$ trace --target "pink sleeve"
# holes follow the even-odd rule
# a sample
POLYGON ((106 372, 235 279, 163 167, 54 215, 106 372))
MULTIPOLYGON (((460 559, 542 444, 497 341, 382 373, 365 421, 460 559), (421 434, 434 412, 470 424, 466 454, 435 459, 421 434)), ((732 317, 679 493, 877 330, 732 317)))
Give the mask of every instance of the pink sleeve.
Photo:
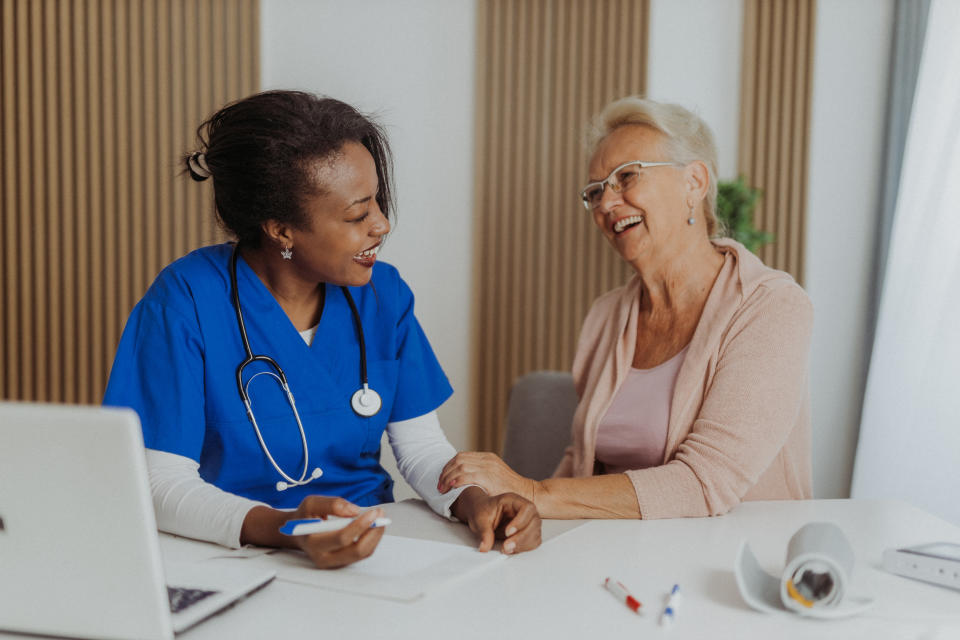
POLYGON ((568 446, 565 450, 564 455, 559 464, 553 473, 552 477, 573 477, 573 446, 568 446))
POLYGON ((791 285, 759 289, 733 319, 724 337, 716 370, 691 430, 670 461, 661 466, 626 472, 635 488, 642 517, 646 519, 724 514, 738 504, 783 448, 797 423, 807 392, 809 346, 813 322, 811 302, 801 287, 791 285))

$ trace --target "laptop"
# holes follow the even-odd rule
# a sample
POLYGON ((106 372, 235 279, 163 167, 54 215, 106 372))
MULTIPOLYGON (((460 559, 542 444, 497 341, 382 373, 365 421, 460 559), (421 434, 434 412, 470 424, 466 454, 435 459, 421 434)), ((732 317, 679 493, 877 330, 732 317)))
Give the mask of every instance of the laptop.
POLYGON ((269 583, 276 575, 270 570, 220 565, 213 562, 165 566, 162 561, 145 460, 143 440, 137 414, 129 409, 0 402, 0 630, 79 638, 167 640, 269 583))

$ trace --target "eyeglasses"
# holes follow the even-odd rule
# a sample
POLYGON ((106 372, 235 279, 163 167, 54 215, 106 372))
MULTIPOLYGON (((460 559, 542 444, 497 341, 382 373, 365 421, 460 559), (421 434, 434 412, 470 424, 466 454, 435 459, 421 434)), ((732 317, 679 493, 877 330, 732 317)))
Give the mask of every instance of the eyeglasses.
POLYGON ((635 183, 640 169, 663 166, 683 166, 682 163, 669 161, 663 162, 630 161, 618 166, 602 181, 589 183, 580 193, 585 209, 591 211, 600 205, 605 187, 608 183, 613 192, 620 193, 632 187, 635 183))

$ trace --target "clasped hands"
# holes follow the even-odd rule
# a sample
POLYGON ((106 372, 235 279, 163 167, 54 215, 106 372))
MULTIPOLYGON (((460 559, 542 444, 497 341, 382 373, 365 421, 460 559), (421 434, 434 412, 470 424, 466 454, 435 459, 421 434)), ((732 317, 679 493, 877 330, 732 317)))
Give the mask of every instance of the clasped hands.
MULTIPOLYGON (((372 521, 384 514, 379 508, 363 511, 357 506, 341 498, 310 496, 303 500, 296 511, 286 513, 286 519, 325 518, 331 515, 356 519, 338 531, 286 537, 289 543, 280 546, 291 546, 301 549, 318 568, 335 568, 348 565, 370 556, 375 550, 385 532, 384 528, 371 528, 372 521)), ((494 496, 478 486, 471 486, 464 490, 451 507, 452 514, 465 523, 480 539, 478 550, 484 552, 491 550, 496 540, 502 540, 502 553, 512 554, 530 550, 539 546, 541 541, 541 522, 535 506, 527 499, 514 492, 501 492, 494 496)))

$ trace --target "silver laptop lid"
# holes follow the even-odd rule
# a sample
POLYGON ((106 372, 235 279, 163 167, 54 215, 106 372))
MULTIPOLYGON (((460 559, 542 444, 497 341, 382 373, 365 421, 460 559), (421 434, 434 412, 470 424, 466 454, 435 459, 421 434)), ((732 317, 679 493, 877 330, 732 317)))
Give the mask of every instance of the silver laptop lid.
POLYGON ((71 637, 168 639, 173 637, 138 417, 128 409, 0 402, 0 600, 0 629, 71 637))

